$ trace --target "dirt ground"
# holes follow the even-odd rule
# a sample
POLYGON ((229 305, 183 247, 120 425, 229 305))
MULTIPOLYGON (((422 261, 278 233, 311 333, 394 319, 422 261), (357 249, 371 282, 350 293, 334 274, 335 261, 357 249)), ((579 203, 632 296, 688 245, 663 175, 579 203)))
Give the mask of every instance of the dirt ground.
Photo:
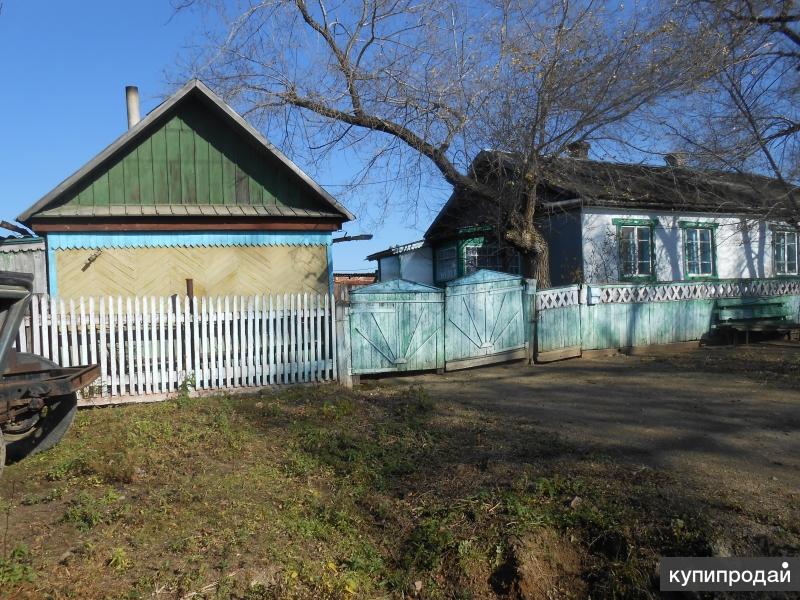
POLYGON ((655 600, 659 598, 658 557, 800 555, 800 346, 761 345, 720 347, 654 356, 586 358, 542 365, 508 364, 452 373, 366 379, 352 391, 335 385, 271 387, 245 395, 179 396, 164 402, 80 411, 70 432, 54 449, 6 467, 0 480, 0 598, 173 599, 436 599, 535 600, 602 598, 655 600))
POLYGON ((735 347, 706 347, 683 353, 572 359, 544 365, 508 364, 447 374, 414 376, 381 381, 385 383, 422 385, 434 400, 448 401, 483 412, 492 423, 502 428, 504 423, 530 424, 532 434, 542 430, 555 432, 562 442, 593 455, 604 455, 617 462, 628 463, 634 468, 650 468, 671 474, 677 484, 672 492, 716 499, 718 510, 738 512, 748 523, 718 550, 722 554, 750 545, 752 551, 775 552, 775 541, 768 533, 771 526, 793 530, 796 543, 800 527, 800 347, 755 345, 735 347))

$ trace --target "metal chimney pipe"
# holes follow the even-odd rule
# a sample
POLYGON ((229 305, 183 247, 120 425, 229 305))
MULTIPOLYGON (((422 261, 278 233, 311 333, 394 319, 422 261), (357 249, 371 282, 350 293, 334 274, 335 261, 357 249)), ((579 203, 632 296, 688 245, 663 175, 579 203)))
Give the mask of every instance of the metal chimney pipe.
POLYGON ((140 120, 140 105, 138 87, 134 86, 126 86, 125 90, 126 96, 128 127, 130 129, 134 127, 140 120))

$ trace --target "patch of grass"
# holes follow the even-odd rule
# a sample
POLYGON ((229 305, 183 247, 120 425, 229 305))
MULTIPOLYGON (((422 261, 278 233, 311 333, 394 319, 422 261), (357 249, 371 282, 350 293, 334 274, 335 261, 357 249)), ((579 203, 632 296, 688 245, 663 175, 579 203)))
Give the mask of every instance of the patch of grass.
POLYGON ((35 572, 32 566, 32 558, 28 548, 24 545, 17 545, 4 557, 0 557, 0 587, 16 585, 24 583, 33 583, 35 579, 35 572))
POLYGON ((665 481, 653 471, 632 475, 630 470, 564 446, 555 436, 505 423, 495 428, 490 410, 459 414, 457 421, 419 386, 385 388, 373 383, 354 393, 334 386, 297 387, 240 397, 189 398, 188 391, 171 402, 79 412, 75 429, 52 451, 8 467, 0 484, 3 497, 15 488, 25 501, 12 509, 12 535, 27 541, 31 528, 51 526, 54 539, 68 540, 61 549, 36 539, 15 561, 37 573, 36 588, 19 578, 20 597, 150 597, 157 589, 172 598, 198 593, 206 597, 267 598, 360 598, 413 596, 419 584, 426 598, 486 598, 496 593, 487 582, 509 564, 516 540, 543 527, 573 541, 586 558, 585 573, 593 597, 654 595, 652 574, 658 554, 703 554, 714 532, 709 520, 679 501, 660 493, 665 481), (69 581, 63 579, 54 557, 71 551, 69 581))

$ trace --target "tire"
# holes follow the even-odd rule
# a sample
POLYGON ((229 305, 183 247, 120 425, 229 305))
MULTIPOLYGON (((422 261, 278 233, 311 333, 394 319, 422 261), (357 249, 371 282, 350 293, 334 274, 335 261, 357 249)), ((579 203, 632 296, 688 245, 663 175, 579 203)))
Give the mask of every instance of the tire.
MULTIPOLYGON (((24 438, 13 441, 9 441, 6 445, 6 456, 10 463, 52 448, 61 440, 71 426, 77 412, 77 393, 67 395, 47 398, 48 413, 33 427, 33 431, 24 438)), ((18 353, 25 363, 35 363, 42 368, 50 368, 58 365, 43 357, 27 353, 18 353)))

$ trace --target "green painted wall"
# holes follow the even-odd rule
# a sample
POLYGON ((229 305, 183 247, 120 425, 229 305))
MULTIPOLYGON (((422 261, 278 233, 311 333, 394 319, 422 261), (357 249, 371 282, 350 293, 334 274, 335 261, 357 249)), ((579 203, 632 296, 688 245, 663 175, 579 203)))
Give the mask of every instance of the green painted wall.
POLYGON ((188 99, 176 107, 176 111, 163 122, 157 124, 149 136, 119 159, 108 165, 80 190, 67 200, 67 204, 86 206, 129 205, 276 205, 310 209, 328 208, 317 205, 304 194, 294 175, 279 161, 259 151, 218 116, 208 111, 198 100, 188 99))

